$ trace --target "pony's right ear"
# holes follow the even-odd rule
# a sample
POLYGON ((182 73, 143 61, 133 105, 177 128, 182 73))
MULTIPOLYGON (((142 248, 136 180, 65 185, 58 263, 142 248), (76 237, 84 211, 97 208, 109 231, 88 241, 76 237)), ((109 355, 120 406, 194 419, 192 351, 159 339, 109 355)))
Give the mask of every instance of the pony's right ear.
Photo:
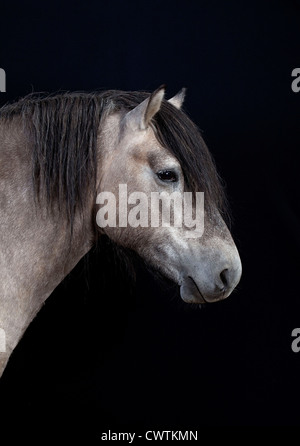
POLYGON ((180 110, 184 101, 186 93, 186 88, 182 88, 176 95, 168 100, 169 104, 170 103, 175 107, 180 110))
POLYGON ((134 130, 143 130, 147 129, 151 120, 154 116, 159 110, 165 93, 165 86, 163 85, 156 90, 146 99, 132 110, 125 115, 124 120, 125 125, 134 130))

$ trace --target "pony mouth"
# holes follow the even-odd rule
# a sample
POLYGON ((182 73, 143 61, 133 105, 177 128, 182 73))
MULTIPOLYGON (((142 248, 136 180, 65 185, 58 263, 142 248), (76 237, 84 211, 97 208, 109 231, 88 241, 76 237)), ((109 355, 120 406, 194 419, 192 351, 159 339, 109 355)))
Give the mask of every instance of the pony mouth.
POLYGON ((198 287, 194 280, 190 276, 186 276, 183 280, 180 286, 180 295, 183 301, 187 303, 207 303, 207 302, 198 287))

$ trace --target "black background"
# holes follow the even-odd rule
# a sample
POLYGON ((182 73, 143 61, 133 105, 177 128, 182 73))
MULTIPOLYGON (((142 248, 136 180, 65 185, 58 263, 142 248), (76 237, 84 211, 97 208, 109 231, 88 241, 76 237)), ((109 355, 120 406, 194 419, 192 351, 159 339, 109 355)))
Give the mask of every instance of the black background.
POLYGON ((10 435, 19 434, 23 438, 59 432, 71 438, 83 435, 98 441, 102 433, 109 430, 142 432, 153 429, 174 430, 199 429, 203 426, 269 426, 300 425, 300 355, 291 350, 291 331, 300 325, 299 258, 299 116, 300 94, 293 93, 291 71, 300 65, 300 1, 155 1, 91 1, 7 3, 1 5, 1 43, 0 66, 6 70, 7 92, 0 95, 1 104, 34 91, 83 90, 105 89, 152 90, 165 82, 169 98, 185 85, 188 92, 184 108, 201 129, 225 182, 234 220, 231 228, 243 262, 243 276, 238 288, 226 301, 195 310, 182 303, 176 287, 157 282, 138 260, 136 293, 131 297, 127 283, 110 273, 103 253, 90 255, 88 278, 82 261, 69 277, 56 289, 27 331, 10 360, 0 385, 1 430, 13 420, 13 429, 9 428, 10 435), (37 426, 44 426, 43 433, 38 433, 37 426))

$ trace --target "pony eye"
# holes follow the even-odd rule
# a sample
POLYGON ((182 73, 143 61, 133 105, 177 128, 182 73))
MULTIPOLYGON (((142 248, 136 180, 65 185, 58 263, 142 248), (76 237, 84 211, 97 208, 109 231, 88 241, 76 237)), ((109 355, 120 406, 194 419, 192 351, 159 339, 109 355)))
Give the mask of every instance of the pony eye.
POLYGON ((157 175, 160 180, 166 182, 174 182, 178 181, 178 179, 177 175, 174 171, 170 170, 162 170, 158 172, 157 171, 157 175))

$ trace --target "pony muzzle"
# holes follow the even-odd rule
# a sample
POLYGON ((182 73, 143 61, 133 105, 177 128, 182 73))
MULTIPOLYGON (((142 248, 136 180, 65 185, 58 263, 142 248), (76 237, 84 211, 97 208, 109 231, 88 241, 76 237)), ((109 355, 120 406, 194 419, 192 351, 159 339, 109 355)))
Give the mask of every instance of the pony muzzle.
POLYGON ((221 272, 216 274, 214 281, 209 281, 209 287, 206 281, 197 281, 195 277, 188 275, 183 278, 180 284, 180 295, 183 301, 187 303, 210 303, 222 300, 228 297, 240 281, 242 269, 240 259, 238 258, 235 265, 233 266, 221 269, 221 272))

